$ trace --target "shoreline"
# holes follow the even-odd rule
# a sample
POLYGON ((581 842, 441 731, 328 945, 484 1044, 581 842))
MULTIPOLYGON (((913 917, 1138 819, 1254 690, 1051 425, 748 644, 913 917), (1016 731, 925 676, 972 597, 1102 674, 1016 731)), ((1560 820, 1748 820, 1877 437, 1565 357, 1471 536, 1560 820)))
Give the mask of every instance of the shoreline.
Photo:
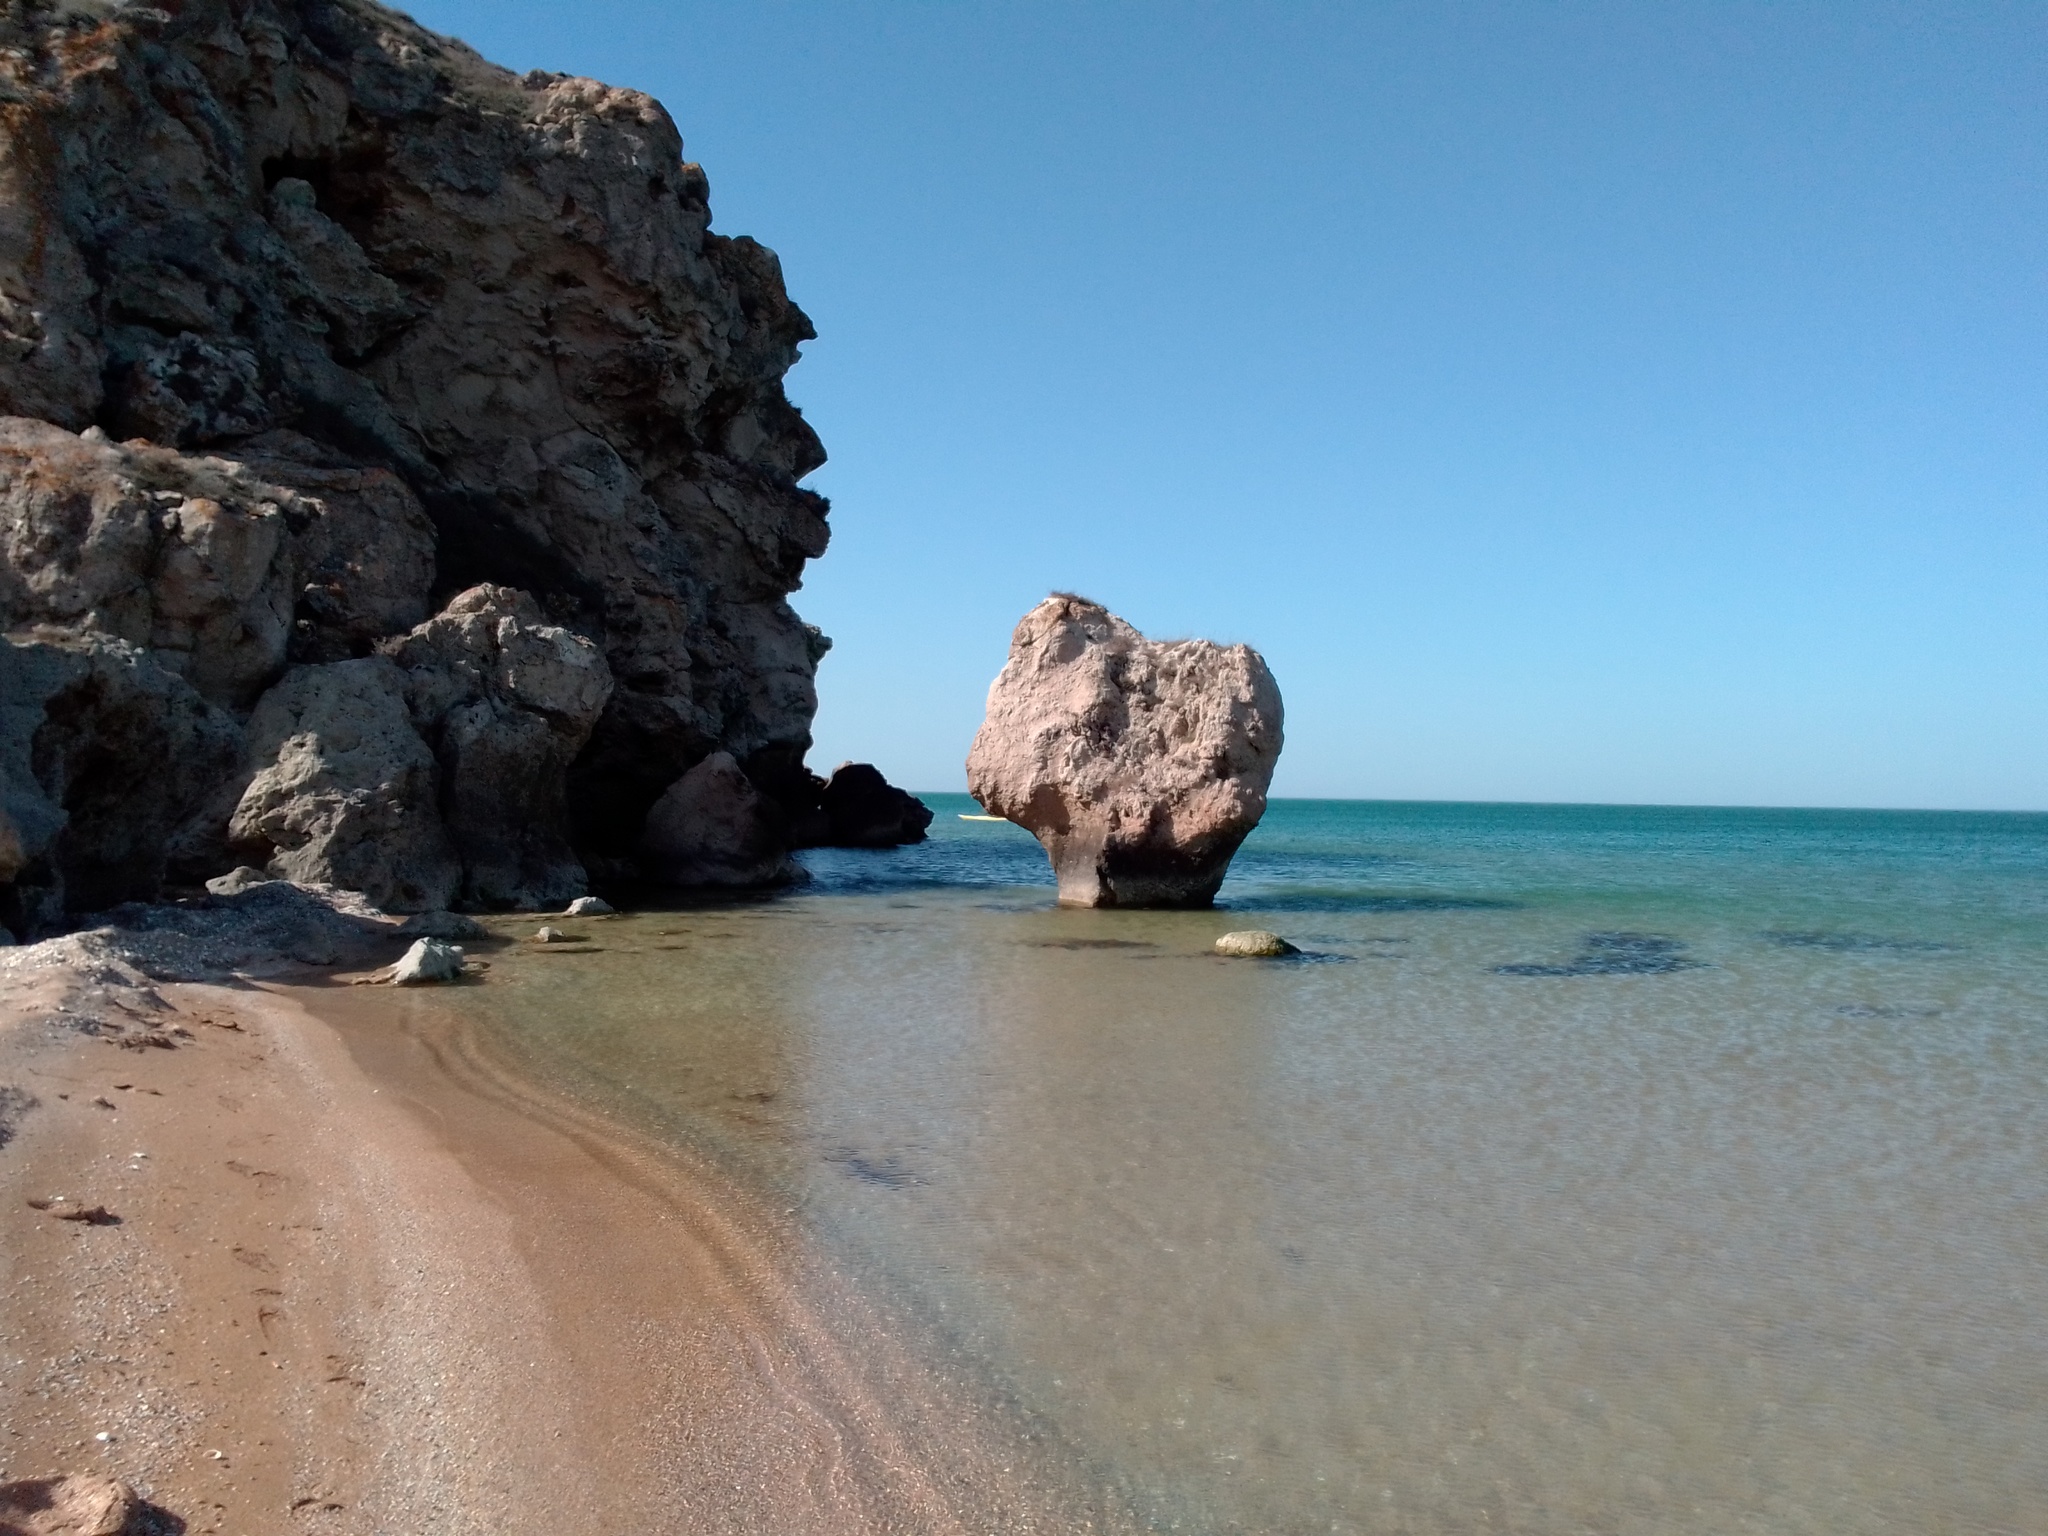
POLYGON ((508 1070, 431 991, 349 987, 300 978, 240 984, 158 984, 157 1046, 122 1047, 140 1036, 37 1031, 17 1001, 0 1035, 0 1078, 35 1100, 0 1153, 0 1396, 0 1481, 74 1471, 122 1477, 193 1532, 648 1529, 830 1532, 1131 1529, 1136 1524, 1051 1486, 966 1384, 946 1380, 787 1224, 720 1175, 508 1070), (59 1194, 108 1208, 117 1223, 60 1221, 26 1202, 59 1194))

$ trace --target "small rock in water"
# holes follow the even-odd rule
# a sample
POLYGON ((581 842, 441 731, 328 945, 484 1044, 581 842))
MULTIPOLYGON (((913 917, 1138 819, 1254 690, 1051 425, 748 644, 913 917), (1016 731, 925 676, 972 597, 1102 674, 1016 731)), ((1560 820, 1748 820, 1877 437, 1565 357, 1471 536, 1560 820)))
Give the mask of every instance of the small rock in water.
POLYGON ((488 932, 482 924, 471 917, 448 911, 435 911, 412 915, 406 919, 397 930, 402 937, 427 937, 446 941, 482 939, 488 937, 488 932))
POLYGON ((136 1494, 122 1481, 83 1474, 29 1479, 0 1483, 0 1530, 27 1536, 122 1536, 136 1527, 143 1510, 136 1494))
POLYGON ((602 899, 594 896, 584 896, 573 900, 565 909, 562 915, 568 917, 589 917, 614 915, 616 909, 602 899))
POLYGON ((391 984, 400 986, 443 983, 459 979, 463 972, 465 955, 461 948, 432 938, 422 938, 415 942, 402 958, 390 968, 388 979, 391 984))
POLYGON ((1213 947, 1215 953, 1228 957, 1267 958, 1281 957, 1300 953, 1297 947, 1275 933, 1263 930, 1243 930, 1225 934, 1216 940, 1213 947))
POLYGON ((245 865, 238 867, 229 873, 204 882, 209 893, 219 896, 235 895, 257 886, 275 883, 275 877, 260 869, 245 865))
POLYGON ((533 937, 533 941, 540 944, 556 944, 570 941, 570 936, 551 926, 543 926, 533 937))

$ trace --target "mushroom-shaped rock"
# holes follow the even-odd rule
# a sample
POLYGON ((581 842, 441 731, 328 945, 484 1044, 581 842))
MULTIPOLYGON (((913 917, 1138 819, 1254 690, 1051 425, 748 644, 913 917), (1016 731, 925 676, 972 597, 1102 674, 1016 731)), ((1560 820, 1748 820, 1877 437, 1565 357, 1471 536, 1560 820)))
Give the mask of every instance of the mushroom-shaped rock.
POLYGON ((1153 642, 1094 602, 1056 593, 1023 617, 1013 635, 1008 661, 991 688, 986 717, 967 760, 968 787, 985 809, 1033 831, 1051 857, 1063 906, 1202 906, 1212 901, 1234 853, 1264 813, 1268 785, 1282 745, 1282 703, 1264 659, 1248 647, 1199 640, 1153 642))

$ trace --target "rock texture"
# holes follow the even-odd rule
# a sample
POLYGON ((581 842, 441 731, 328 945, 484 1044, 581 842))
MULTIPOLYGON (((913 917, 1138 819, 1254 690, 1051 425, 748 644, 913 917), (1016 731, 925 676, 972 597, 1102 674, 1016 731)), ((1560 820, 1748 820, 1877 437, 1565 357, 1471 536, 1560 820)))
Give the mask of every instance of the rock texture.
POLYGON ((1282 704, 1277 686, 1260 655, 1245 646, 1196 641, 1152 642, 1096 603, 1057 593, 1026 614, 1015 629, 1007 663, 991 687, 986 718, 967 758, 968 788, 986 809, 1033 831, 1052 859, 1062 904, 1085 906, 1196 906, 1210 903, 1238 846, 1260 819, 1282 742, 1282 704))
POLYGON ((367 0, 188 0, 161 8, 86 0, 19 0, 0 9, 0 418, 0 626, 13 638, 0 707, 10 711, 0 869, 16 868, 0 914, 84 910, 171 877, 203 881, 248 858, 412 903, 558 904, 584 889, 586 869, 631 871, 653 803, 717 753, 783 814, 815 806, 818 784, 803 766, 824 639, 785 600, 827 541, 826 502, 797 483, 824 455, 780 383, 811 330, 764 247, 711 233, 707 183, 660 105, 642 94, 543 71, 517 76, 367 0))

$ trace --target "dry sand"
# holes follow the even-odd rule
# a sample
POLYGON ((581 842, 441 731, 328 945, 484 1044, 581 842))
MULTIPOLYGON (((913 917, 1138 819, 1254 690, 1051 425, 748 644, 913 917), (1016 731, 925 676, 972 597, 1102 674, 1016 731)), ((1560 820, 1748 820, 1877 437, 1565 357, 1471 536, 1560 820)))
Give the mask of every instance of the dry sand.
POLYGON ((183 985, 157 987, 163 1005, 115 1036, 54 1027, 17 991, 0 1017, 0 1095, 13 1136, 0 1150, 0 1479, 94 1470, 126 1479, 193 1532, 928 1532, 1125 1530, 1130 1522, 1056 1487, 1013 1428, 893 1334, 784 1218, 672 1150, 652 1147, 502 1071, 433 995, 378 988, 183 985), (57 1196, 106 1208, 117 1221, 74 1223, 29 1204, 57 1196))

